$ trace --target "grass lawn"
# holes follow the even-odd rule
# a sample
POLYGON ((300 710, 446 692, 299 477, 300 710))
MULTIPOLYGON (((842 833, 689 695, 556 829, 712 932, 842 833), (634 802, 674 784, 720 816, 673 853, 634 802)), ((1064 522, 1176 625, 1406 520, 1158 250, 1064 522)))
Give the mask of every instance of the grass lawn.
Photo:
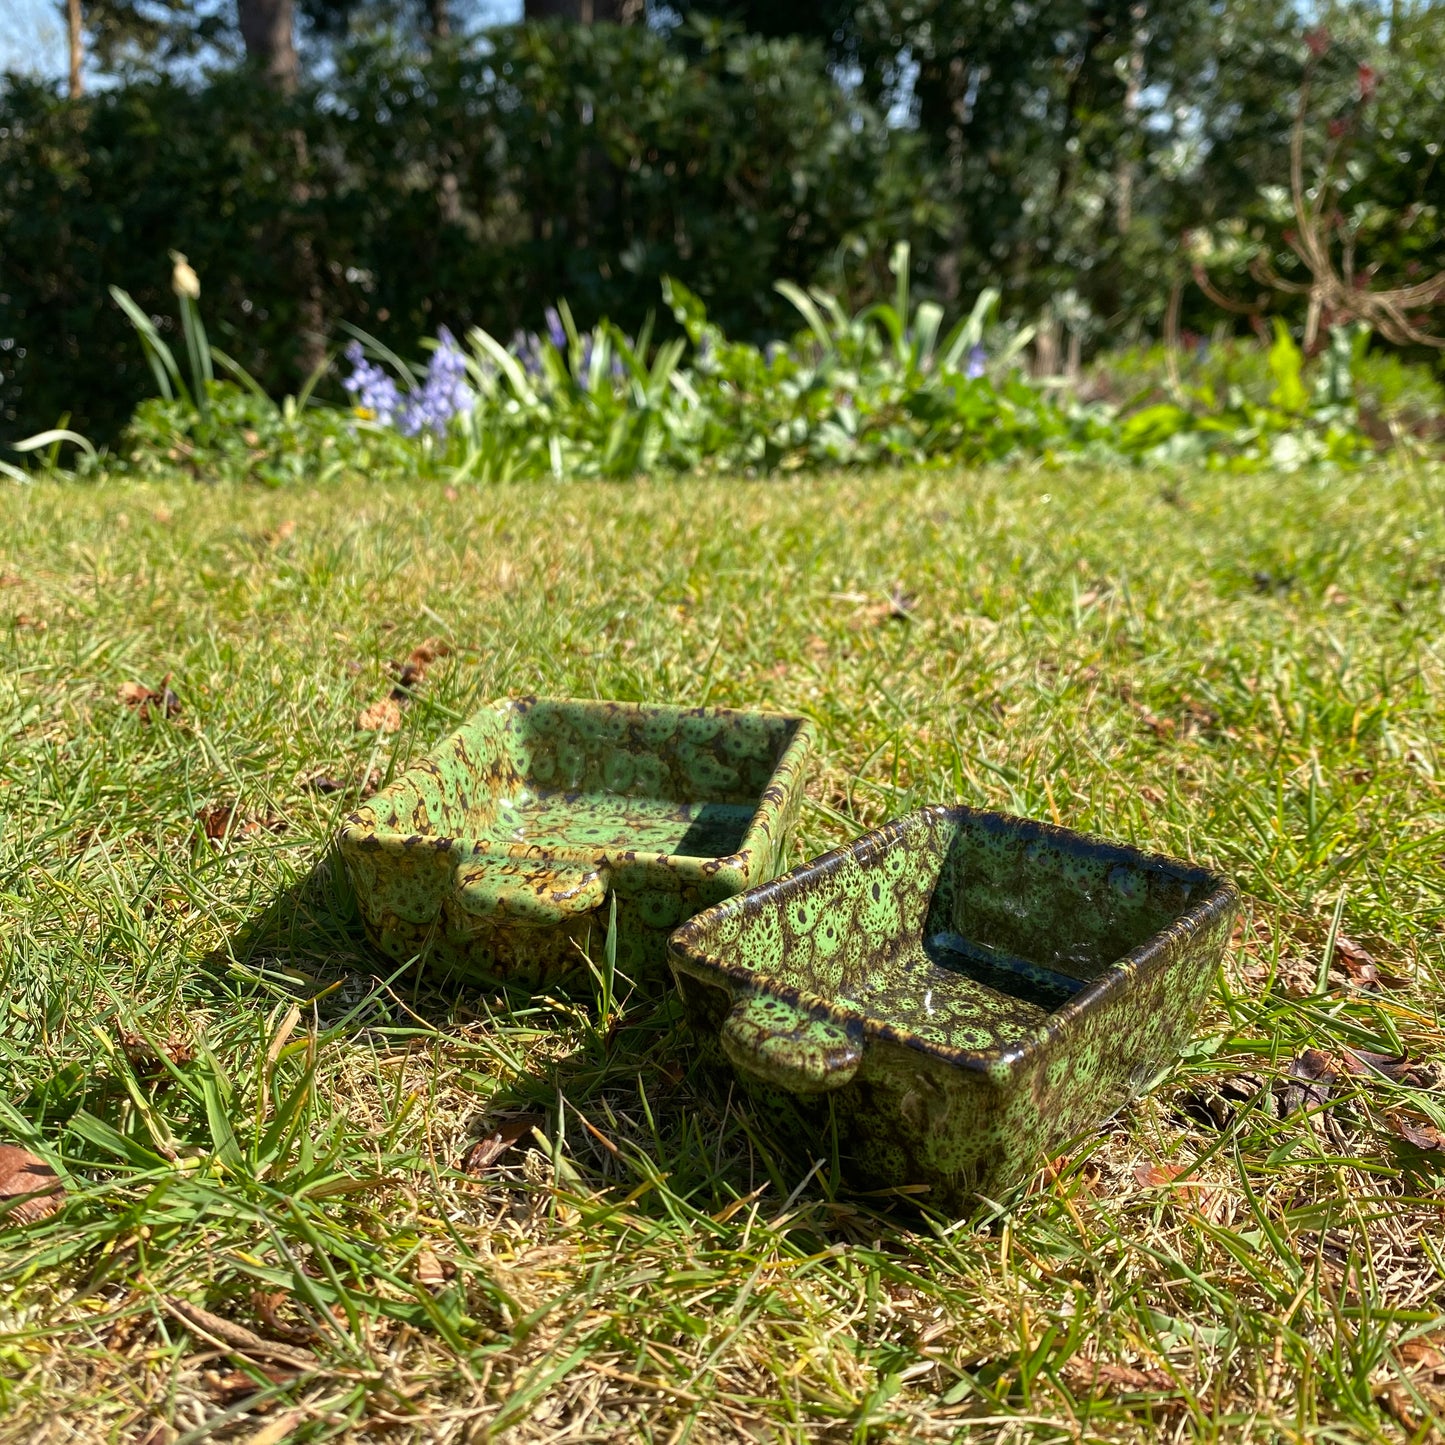
POLYGON ((59 1162, 69 1194, 53 1218, 0 1224, 0 1441, 560 1439, 1421 1440, 1445 1418, 1445 1214, 1437 1074, 1445 919, 1444 471, 1383 470, 1330 478, 1017 471, 806 481, 504 487, 451 494, 394 481, 275 493, 184 484, 11 489, 0 495, 0 965, 0 1135, 59 1162), (824 1167, 799 1191, 740 1101, 703 1071, 673 1002, 625 998, 608 1019, 584 1003, 443 992, 368 952, 326 842, 353 801, 494 695, 527 692, 800 708, 820 724, 802 857, 924 802, 959 798, 1144 843, 1218 865, 1246 890, 1247 912, 1192 1050, 1156 1092, 1068 1151, 1022 1200, 962 1223, 844 1190, 824 1167), (430 637, 450 643, 391 734, 357 728, 410 651, 430 637), (515 1143, 475 1173, 458 1168, 472 1141, 514 1121, 515 1143))

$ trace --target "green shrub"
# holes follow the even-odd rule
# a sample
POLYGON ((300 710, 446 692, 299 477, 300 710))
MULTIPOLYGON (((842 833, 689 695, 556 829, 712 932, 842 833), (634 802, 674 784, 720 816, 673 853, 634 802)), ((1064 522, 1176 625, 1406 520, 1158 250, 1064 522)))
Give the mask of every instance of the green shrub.
POLYGON ((1336 330, 1326 364, 1310 370, 1282 322, 1266 359, 1273 387, 1263 401, 1244 397, 1236 385, 1222 401, 1208 387, 1179 388, 1177 399, 1128 408, 1085 402, 1027 381, 1014 359, 1026 338, 989 325, 999 293, 984 291, 970 314, 945 331, 943 310, 931 301, 911 303, 909 247, 893 250, 894 299, 851 314, 827 291, 777 284, 806 325, 787 345, 730 339, 691 290, 667 278, 663 294, 683 335, 654 345, 646 331, 636 342, 607 320, 583 331, 565 303, 547 313, 547 334, 525 333, 508 346, 480 328, 471 329, 467 353, 443 327, 425 369, 413 366, 362 332, 348 347, 342 385, 354 399, 351 412, 305 406, 306 394, 277 405, 224 353, 213 354, 243 385, 217 384, 202 374, 206 340, 199 313, 178 285, 192 379, 188 388, 170 347, 122 291, 116 298, 134 321, 164 396, 140 406, 123 440, 131 470, 286 483, 380 469, 479 481, 550 476, 560 479, 710 471, 765 475, 809 469, 991 461, 1022 455, 1053 461, 1095 458, 1178 461, 1235 469, 1353 463, 1372 453, 1372 439, 1356 424, 1352 371, 1363 355, 1365 336, 1336 330))

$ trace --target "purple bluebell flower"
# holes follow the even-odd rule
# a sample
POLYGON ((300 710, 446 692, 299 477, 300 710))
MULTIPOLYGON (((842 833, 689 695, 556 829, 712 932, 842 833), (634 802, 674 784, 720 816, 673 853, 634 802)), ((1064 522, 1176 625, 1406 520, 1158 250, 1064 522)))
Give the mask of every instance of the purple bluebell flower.
POLYGON ((541 339, 536 333, 525 333, 519 330, 514 334, 510 349, 521 364, 525 373, 532 376, 542 375, 541 348, 541 339))
POLYGON ((594 347, 594 337, 591 332, 583 336, 582 341, 580 364, 578 371, 578 380, 584 389, 590 389, 590 380, 591 364, 594 347))
POLYGON ((553 346, 559 351, 565 351, 567 344, 567 337, 558 309, 549 305, 544 312, 547 335, 553 346))
POLYGON ((966 379, 981 379, 985 374, 987 355, 985 349, 981 344, 976 344, 970 351, 965 371, 966 379))
POLYGON ((343 385, 353 399, 353 405, 368 412, 381 425, 390 425, 401 407, 401 396, 395 380, 378 364, 367 359, 360 342, 354 340, 345 347, 344 356, 353 368, 351 375, 344 380, 343 385))
POLYGON ((423 383, 406 397, 397 424, 403 435, 418 436, 426 429, 441 437, 453 417, 471 408, 474 398, 466 380, 467 373, 465 359, 452 334, 445 326, 438 330, 438 344, 432 355, 423 383))

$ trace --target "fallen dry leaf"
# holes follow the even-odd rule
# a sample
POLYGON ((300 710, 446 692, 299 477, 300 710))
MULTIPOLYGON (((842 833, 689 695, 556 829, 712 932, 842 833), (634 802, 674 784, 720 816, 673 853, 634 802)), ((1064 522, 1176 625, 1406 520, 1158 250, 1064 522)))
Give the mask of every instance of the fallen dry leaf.
POLYGON ((1134 1174, 1137 1183, 1143 1188, 1154 1188, 1173 1184, 1186 1170, 1187 1166, 1164 1164, 1146 1164, 1135 1167, 1134 1174))
POLYGON ((1398 1136, 1415 1147, 1427 1151, 1445 1151, 1445 1132, 1427 1118, 1395 1109, 1386 1115, 1391 1127, 1398 1136))
MULTIPOLYGON (((234 1369, 224 1374, 211 1370, 204 1370, 201 1377, 211 1397, 223 1406, 255 1394, 262 1388, 252 1374, 234 1369)), ((272 1367, 264 1367, 253 1362, 250 1368, 275 1385, 284 1385, 295 1378, 295 1371, 272 1367)), ((270 1410, 273 1401, 263 1401, 251 1408, 256 1413, 270 1410)))
POLYGON ((195 1061, 195 1048, 190 1042, 171 1035, 158 1046, 136 1031, 122 1028, 116 1035, 122 1051, 133 1069, 144 1078, 161 1077, 167 1073, 162 1056, 178 1068, 195 1061))
POLYGON ((1173 738, 1176 730, 1176 724, 1174 719, 1157 715, 1142 705, 1137 705, 1135 709, 1141 723, 1159 740, 1166 741, 1173 738))
POLYGON ((1158 805, 1166 802, 1166 794, 1161 790, 1150 785, 1146 785, 1140 788, 1140 796, 1152 804, 1158 805))
POLYGON ((284 820, 269 812, 263 815, 241 811, 239 802, 213 804, 195 815, 206 839, 219 846, 231 839, 254 837, 264 832, 277 833, 285 831, 287 826, 284 820))
POLYGON ((255 1432, 245 1437, 243 1445, 278 1445, 294 1436, 295 1432, 311 1417, 310 1411, 300 1408, 292 1408, 279 1415, 255 1432))
POLYGON ((315 1331, 308 1327, 291 1325, 280 1319, 278 1311, 291 1297, 284 1291, 272 1291, 254 1290, 251 1294, 251 1303, 261 1321, 272 1334, 284 1341, 297 1344, 308 1344, 315 1338, 315 1331))
POLYGON ((1403 1341, 1395 1348, 1401 1362, 1412 1368, 1435 1375, 1445 1375, 1445 1352, 1439 1347, 1445 1341, 1437 1336, 1423 1335, 1403 1341))
POLYGON ((418 1283, 429 1289, 435 1289, 444 1285, 455 1273, 455 1267, 451 1262, 440 1259, 430 1249, 422 1247, 415 1258, 414 1277, 418 1283))
POLYGON ((1366 949, 1343 935, 1338 935, 1335 941, 1335 956, 1348 976, 1351 983, 1365 989, 1403 989, 1409 987, 1409 981, 1381 970, 1376 960, 1366 949))
POLYGON ((1140 1368, 1112 1362, 1098 1362, 1070 1359, 1064 1367, 1064 1373, 1070 1385, 1076 1388, 1087 1388, 1096 1393, 1103 1390, 1119 1394, 1150 1392, 1174 1389, 1174 1383, 1165 1371, 1151 1368, 1140 1368))
POLYGON ((173 519, 173 514, 170 509, 162 505, 155 508, 152 512, 153 520, 158 524, 163 526, 171 523, 173 519))
POLYGON ((142 683, 135 681, 126 682, 117 690, 118 701, 137 710, 143 721, 149 721, 152 708, 169 719, 181 713, 181 703, 177 695, 169 686, 170 674, 163 678, 159 689, 153 689, 142 683))
POLYGON ((387 733, 394 733, 401 728, 402 720, 399 702, 395 697, 390 696, 372 703, 359 714, 356 725, 359 730, 387 733))
POLYGON ((403 662, 391 661, 387 668, 397 680, 390 696, 398 701, 409 700, 412 689, 425 678, 429 665, 441 657, 449 655, 452 650, 449 644, 441 639, 430 637, 415 647, 403 662))
POLYGON ((475 1175, 481 1174, 514 1145, 545 1122, 540 1115, 526 1114, 504 1122, 471 1145, 464 1155, 459 1166, 462 1172, 475 1175))
POLYGON ((15 1145, 3 1144, 0 1148, 0 1212, 0 1220, 6 1223, 33 1224, 56 1213, 64 1200, 64 1190, 54 1169, 27 1150, 15 1145))
POLYGON ((324 795, 329 795, 343 790, 345 786, 343 782, 329 775, 323 773, 319 773, 303 781, 302 786, 308 790, 324 795))
POLYGON ((286 519, 275 528, 263 532, 263 539, 270 545, 274 546, 291 538, 296 533, 297 523, 292 519, 286 519))
POLYGON ((5 572, 0 574, 0 588, 9 588, 18 587, 23 585, 23 578, 18 575, 11 573, 5 572))
POLYGON ((1284 1098, 1285 1114, 1291 1114, 1302 1108, 1313 1110, 1327 1107, 1333 1085, 1338 1079, 1333 1060, 1321 1051, 1308 1049, 1289 1064, 1287 1075, 1293 1081, 1286 1089, 1284 1098))
POLYGON ((1348 1072, 1357 1076, 1379 1075, 1394 1083, 1410 1087, 1423 1088, 1430 1087, 1432 1081, 1423 1065, 1406 1054, 1384 1055, 1361 1049, 1345 1049, 1338 1060, 1348 1072))
POLYGON ((1391 1381, 1375 1387, 1373 1394, 1384 1409, 1415 1439, 1437 1441, 1441 1438, 1438 1431, 1432 1430, 1427 1434, 1421 1434, 1422 1422, 1419 1411, 1427 1411, 1438 1415, 1445 1407, 1445 1395, 1417 1380, 1413 1383, 1424 1402, 1417 1399, 1408 1386, 1399 1381, 1391 1381))
POLYGON ((45 620, 26 613, 19 613, 14 616, 14 626, 18 629, 26 629, 38 631, 48 631, 48 624, 45 620))
MULTIPOLYGON (((1065 1153, 1046 1162, 1030 1189, 1031 1194, 1048 1186, 1059 1185, 1074 1167, 1072 1158, 1065 1153)), ((1078 1191, 1084 1193, 1093 1193, 1102 1176, 1098 1165, 1091 1159, 1085 1161, 1078 1169, 1074 1177, 1078 1191)))

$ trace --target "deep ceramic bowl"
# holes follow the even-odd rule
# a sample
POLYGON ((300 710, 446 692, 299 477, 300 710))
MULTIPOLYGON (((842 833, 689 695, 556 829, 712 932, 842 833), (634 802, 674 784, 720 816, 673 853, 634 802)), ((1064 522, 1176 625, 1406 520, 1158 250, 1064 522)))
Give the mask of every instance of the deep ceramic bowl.
POLYGON ((666 934, 697 910, 774 876, 782 865, 796 821, 813 728, 801 717, 722 709, 527 698, 497 703, 484 710, 346 820, 338 839, 369 934, 383 951, 400 962, 420 957, 481 981, 554 986, 587 974, 587 955, 599 962, 614 899, 617 911, 616 965, 634 982, 663 978, 666 934))
POLYGON ((668 957, 689 1015, 705 1039, 715 1040, 759 1104, 808 1133, 813 1157, 829 1150, 833 1126, 844 1172, 870 1186, 926 1186, 925 1202, 958 1214, 1023 1182, 1069 1138, 1096 1125, 1153 1082, 1186 1042, 1232 929, 1238 896, 1231 882, 1204 869, 1035 822, 958 806, 923 809, 699 914, 672 934, 668 957))

